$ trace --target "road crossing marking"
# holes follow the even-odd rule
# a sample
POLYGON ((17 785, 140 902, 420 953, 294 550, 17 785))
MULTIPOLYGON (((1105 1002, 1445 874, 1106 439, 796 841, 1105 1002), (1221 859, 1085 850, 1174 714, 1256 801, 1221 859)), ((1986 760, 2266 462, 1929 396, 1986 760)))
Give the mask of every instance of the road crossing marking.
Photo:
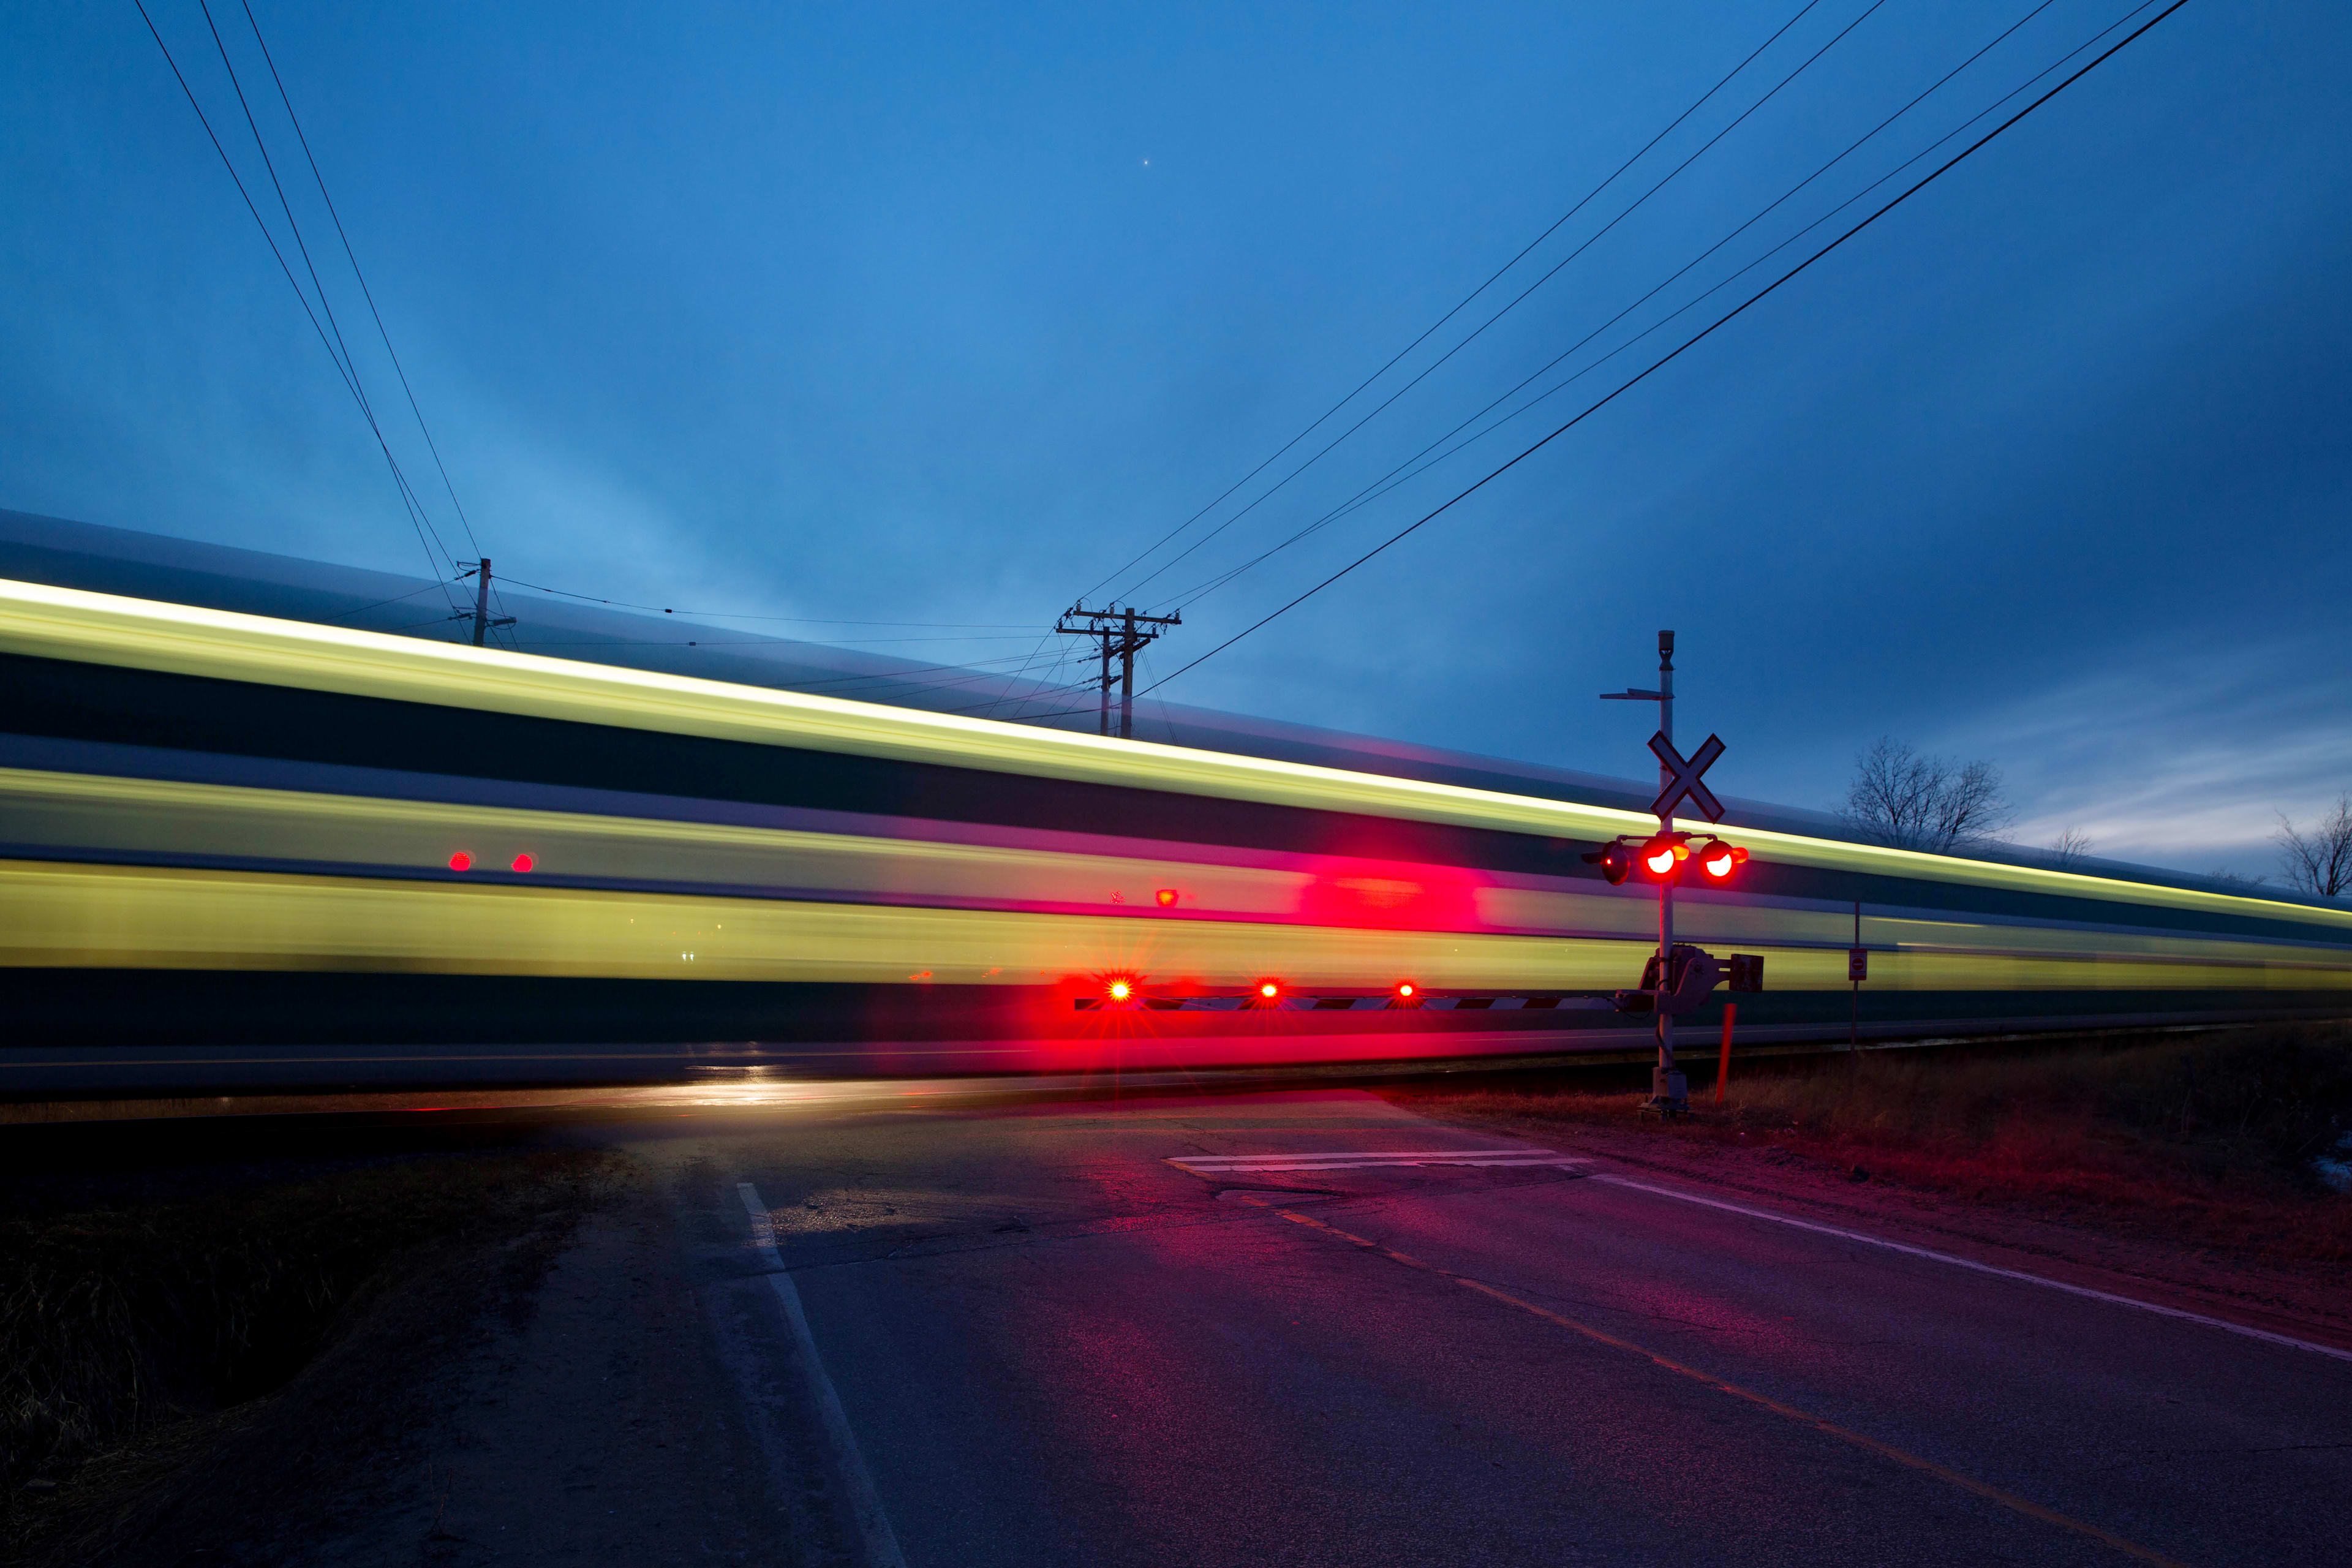
POLYGON ((1549 1310, 1475 1279, 1443 1268, 1313 1217, 1260 1201, 1260 1205, 1289 1221, 1318 1230, 1409 1268, 1441 1278, 1600 1343, 1640 1356, 1657 1366, 1950 1484, 2018 1513, 2097 1542, 2133 1559, 2165 1568, 2187 1568, 2183 1564, 2099 1527, 2056 1511, 1909 1452, 1657 1353, 1640 1345, 1549 1310))
POLYGON ((1589 1161, 1551 1152, 1521 1148, 1503 1149, 1336 1152, 1316 1152, 1230 1155, 1192 1155, 1168 1158, 1167 1163, 1202 1176, 1266 1172, 1319 1171, 1441 1165, 1483 1168, 1580 1168, 1591 1164, 1589 1161))

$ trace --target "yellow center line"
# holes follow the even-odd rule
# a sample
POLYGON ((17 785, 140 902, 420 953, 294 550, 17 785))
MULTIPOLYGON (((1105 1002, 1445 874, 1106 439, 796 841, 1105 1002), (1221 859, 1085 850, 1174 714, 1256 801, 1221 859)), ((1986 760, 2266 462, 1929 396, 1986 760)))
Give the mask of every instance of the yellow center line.
POLYGON ((1659 1354, 1638 1344, 1549 1310, 1501 1289, 1394 1250, 1308 1215, 1286 1209, 1275 1209, 1282 1217, 1329 1235, 1406 1267, 1430 1273, 1596 1342, 1644 1358, 1653 1364, 1946 1482, 2022 1515, 2095 1541, 2131 1558, 2164 1568, 2187 1568, 2179 1563, 2095 1525, 2068 1516, 1884 1442, 1659 1354))

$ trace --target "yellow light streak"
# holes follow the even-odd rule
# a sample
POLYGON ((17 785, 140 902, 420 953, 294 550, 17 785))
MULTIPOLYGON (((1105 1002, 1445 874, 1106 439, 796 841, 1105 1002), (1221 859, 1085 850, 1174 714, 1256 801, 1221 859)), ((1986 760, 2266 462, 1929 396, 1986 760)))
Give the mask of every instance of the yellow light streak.
MULTIPOLYGON (((1469 926, 1647 943, 1654 910, 1648 898, 1594 889, 1560 890, 1448 880, 1437 868, 1412 868, 1422 880, 1365 875, 1336 859, 1325 873, 714 824, 366 797, 37 770, 0 769, 0 818, 14 843, 54 848, 69 859, 167 855, 349 865, 409 875, 438 871, 459 848, 492 870, 529 853, 541 875, 603 880, 787 889, 874 902, 950 900, 1096 909, 1151 908, 1139 890, 1175 881, 1186 889, 1187 915, 1332 926, 1335 908, 1358 910, 1361 923, 1408 929, 1469 926)), ((2153 931, 2108 932, 1874 914, 1871 933, 1878 944, 2030 959, 2352 970, 2352 952, 2153 931)), ((1843 948, 1849 929, 1845 913, 1690 899, 1682 907, 1685 938, 1748 949, 1843 948)), ((1172 922, 1160 917, 1137 926, 1154 931, 1172 922)))
POLYGON ((1225 922, 742 900, 513 886, 418 883, 279 874, 0 861, 0 966, 354 971, 902 984, 921 973, 942 984, 1034 985, 1113 971, 1232 988, 1252 984, 1272 965, 1306 985, 1383 985, 1402 968, 1422 976, 1424 986, 1586 988, 1620 983, 1639 952, 1619 942, 1225 922))
MULTIPOLYGON (((28 584, 0 581, 0 651, 448 707, 1201 795, 1582 839, 1647 829, 1654 819, 1638 813, 1138 741, 1126 741, 646 671, 28 584)), ((2352 910, 2340 910, 1743 828, 1738 837, 1760 857, 1791 864, 2218 913, 2263 915, 2352 933, 2352 910)))
MULTIPOLYGON (((1116 971, 1143 975, 1150 985, 1248 986, 1274 969, 1293 987, 1385 988, 1402 972, 1430 991, 1595 991, 1628 984, 1646 941, 1341 929, 1317 926, 748 900, 497 884, 422 883, 314 876, 0 860, 0 966, 482 973, 680 979, 1034 985, 1116 971)), ((1874 965, 1873 989, 2352 989, 2352 970, 1937 953, 1896 953, 1874 965)), ((1844 984, 1842 952, 1761 945, 1776 990, 1837 990, 1844 984)))

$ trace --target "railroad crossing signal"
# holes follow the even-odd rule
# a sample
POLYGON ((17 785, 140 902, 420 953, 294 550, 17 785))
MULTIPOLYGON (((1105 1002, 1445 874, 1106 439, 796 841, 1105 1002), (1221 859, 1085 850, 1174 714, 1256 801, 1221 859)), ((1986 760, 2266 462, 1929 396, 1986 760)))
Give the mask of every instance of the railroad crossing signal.
MULTIPOLYGON (((1638 872, 1658 888, 1658 945, 1641 990, 1615 994, 1621 1010, 1654 1012, 1659 1055, 1644 1110, 1672 1116, 1688 1111, 1686 1079, 1675 1066, 1674 1015, 1696 1005, 1714 986, 1728 977, 1737 990, 1760 989, 1762 963, 1759 955, 1734 955, 1728 967, 1699 948, 1675 942, 1673 890, 1685 866, 1695 861, 1705 884, 1727 885, 1748 857, 1746 850, 1710 835, 1695 847, 1692 835, 1675 827, 1675 810, 1686 800, 1711 823, 1720 823, 1725 808, 1701 778, 1726 748, 1713 734, 1687 759, 1673 744, 1675 633, 1664 629, 1658 634, 1659 681, 1657 688, 1602 693, 1602 700, 1658 701, 1661 723, 1648 745, 1661 764, 1661 789, 1651 809, 1658 820, 1658 833, 1637 846, 1623 837, 1584 856, 1614 886, 1638 872)), ((1728 1051, 1729 1014, 1727 1009, 1726 1047, 1728 1051)))
POLYGON ((1719 822, 1725 811, 1720 802, 1701 781, 1701 776, 1726 750, 1719 738, 1712 734, 1687 761, 1682 757, 1663 730, 1653 736, 1648 745, 1670 777, 1650 810, 1664 822, 1669 820, 1683 799, 1687 797, 1710 822, 1719 822))
POLYGON ((1748 848, 1711 837, 1694 847, 1692 834, 1676 830, 1662 832, 1639 845, 1622 837, 1580 857, 1586 864, 1598 865, 1611 885, 1621 885, 1636 873, 1651 883, 1668 884, 1680 881, 1686 868, 1696 864, 1705 886, 1728 885, 1739 867, 1749 859, 1748 848))

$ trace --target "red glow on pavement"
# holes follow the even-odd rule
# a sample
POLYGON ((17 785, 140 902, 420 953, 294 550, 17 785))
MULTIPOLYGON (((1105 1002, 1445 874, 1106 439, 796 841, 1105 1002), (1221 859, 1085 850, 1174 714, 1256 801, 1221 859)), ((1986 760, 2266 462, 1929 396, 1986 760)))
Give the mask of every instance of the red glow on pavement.
POLYGON ((470 869, 473 864, 473 858, 469 853, 459 851, 451 856, 448 862, 449 868, 454 871, 465 871, 470 869))

